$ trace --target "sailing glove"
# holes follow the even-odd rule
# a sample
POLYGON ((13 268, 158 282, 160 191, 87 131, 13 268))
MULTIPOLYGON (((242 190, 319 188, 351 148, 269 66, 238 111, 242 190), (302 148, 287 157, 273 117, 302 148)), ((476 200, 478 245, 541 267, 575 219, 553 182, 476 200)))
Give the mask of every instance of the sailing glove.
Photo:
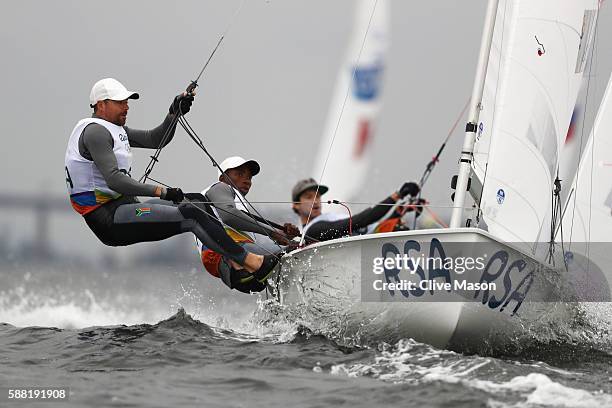
POLYGON ((189 112, 194 99, 194 95, 190 93, 182 93, 184 94, 177 95, 174 99, 169 109, 170 114, 179 114, 184 115, 189 112))
POLYGON ((180 188, 167 188, 163 197, 161 197, 162 199, 174 202, 176 204, 177 204, 181 203, 184 199, 184 194, 180 188))
POLYGON ((290 223, 285 223, 283 226, 283 230, 285 233, 290 239, 295 237, 300 236, 300 231, 297 226, 294 225, 290 223))
POLYGON ((420 192, 420 188, 417 183, 411 182, 405 182, 401 187, 398 192, 398 194, 400 198, 404 198, 409 195, 413 197, 415 197, 420 192))

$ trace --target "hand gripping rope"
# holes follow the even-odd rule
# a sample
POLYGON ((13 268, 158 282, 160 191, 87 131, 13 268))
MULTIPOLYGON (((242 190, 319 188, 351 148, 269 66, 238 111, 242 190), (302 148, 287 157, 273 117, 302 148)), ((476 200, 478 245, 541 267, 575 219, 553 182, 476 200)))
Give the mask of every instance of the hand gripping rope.
MULTIPOLYGON (((177 124, 181 126, 192 140, 206 155, 210 159, 212 163, 226 178, 233 188, 237 189, 236 186, 222 169, 214 158, 207 150, 201 138, 200 138, 184 116, 179 102, 179 112, 175 116, 166 131, 158 147, 152 156, 145 170, 143 175, 138 181, 145 182, 149 179, 166 187, 170 186, 152 178, 150 176, 155 166, 159 161, 159 157, 163 148, 166 144, 171 133, 177 124)), ((214 47, 204 64, 196 79, 190 82, 186 89, 186 94, 193 95, 200 79, 212 60, 215 54, 220 47, 225 37, 231 28, 235 20, 240 13, 247 0, 242 0, 225 30, 214 47)), ((273 228, 280 230, 280 234, 288 238, 284 232, 284 227, 265 219, 253 205, 245 197, 239 197, 247 212, 253 218, 264 223, 273 228), (249 206, 256 214, 252 214, 249 206)), ((207 215, 211 216, 196 205, 198 203, 185 197, 185 201, 207 215)), ((269 236, 271 234, 265 233, 269 236)))

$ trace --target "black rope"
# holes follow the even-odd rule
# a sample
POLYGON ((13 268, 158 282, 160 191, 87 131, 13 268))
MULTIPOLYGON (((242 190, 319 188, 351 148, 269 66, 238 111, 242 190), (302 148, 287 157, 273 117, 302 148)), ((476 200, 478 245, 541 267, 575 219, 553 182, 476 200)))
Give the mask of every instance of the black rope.
MULTIPOLYGON (((174 133, 176 126, 180 116, 179 114, 175 114, 175 116, 166 130, 163 137, 154 154, 150 156, 150 160, 145 170, 143 176, 137 181, 144 183, 151 177, 149 177, 155 166, 159 161, 159 157, 163 148, 167 144, 170 134, 174 133)), ((180 109, 180 102, 179 104, 179 111, 180 109)))
MULTIPOLYGON (((205 154, 210 160, 215 168, 216 168, 224 175, 227 182, 237 191, 239 191, 235 184, 227 174, 220 166, 213 156, 209 153, 201 139, 184 116, 179 119, 179 123, 191 139, 205 154)), ((270 221, 265 218, 261 214, 248 200, 248 199, 240 194, 237 195, 239 200, 243 205, 248 214, 255 219, 255 217, 249 208, 250 206, 260 220, 273 229, 278 229, 273 226, 270 221)), ((285 233, 283 229, 280 229, 279 233, 289 240, 289 238, 285 233)), ((271 239, 272 239, 271 235, 267 230, 265 234, 271 239)))
MULTIPOLYGON (((207 216, 214 220, 219 221, 216 217, 208 213, 208 212, 196 205, 196 203, 185 197, 184 201, 192 206, 207 216)), ((258 244, 254 240, 253 244, 260 248, 263 252, 267 252, 270 256, 271 255, 280 260, 280 258, 277 253, 272 252, 268 250, 264 247, 258 244)), ((243 235, 240 231, 226 224, 223 224, 228 227, 237 233, 243 235)), ((282 252, 283 247, 275 243, 279 248, 282 252)))

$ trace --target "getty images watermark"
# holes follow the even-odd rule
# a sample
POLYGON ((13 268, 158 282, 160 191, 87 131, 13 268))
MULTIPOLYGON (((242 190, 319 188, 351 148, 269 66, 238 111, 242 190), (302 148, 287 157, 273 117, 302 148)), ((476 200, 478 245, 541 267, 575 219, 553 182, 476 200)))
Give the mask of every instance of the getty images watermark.
POLYGON ((406 272, 411 275, 415 275, 426 270, 443 270, 452 271, 459 276, 467 272, 479 269, 485 270, 487 254, 477 257, 431 257, 421 254, 416 257, 405 254, 396 254, 391 257, 373 257, 372 262, 372 273, 381 277, 373 281, 372 286, 375 291, 398 290, 406 290, 411 291, 418 289, 423 291, 432 290, 458 291, 463 290, 497 290, 497 282, 472 282, 467 279, 454 279, 450 282, 433 279, 420 279, 414 280, 402 279, 394 281, 383 279, 386 271, 393 271, 406 272))
POLYGON ((493 241, 483 242, 444 242, 434 237, 429 238, 422 237, 418 241, 409 239, 369 240, 364 242, 361 248, 361 302, 478 302, 495 311, 516 313, 528 302, 611 302, 610 283, 612 279, 612 243, 572 243, 571 251, 560 246, 551 251, 547 243, 501 243, 493 241))

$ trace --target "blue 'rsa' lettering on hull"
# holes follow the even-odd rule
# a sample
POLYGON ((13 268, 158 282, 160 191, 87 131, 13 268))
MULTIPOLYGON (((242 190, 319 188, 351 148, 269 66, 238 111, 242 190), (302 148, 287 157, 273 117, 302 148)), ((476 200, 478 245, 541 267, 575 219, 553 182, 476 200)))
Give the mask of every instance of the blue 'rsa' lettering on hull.
MULTIPOLYGON (((515 303, 510 315, 517 313, 530 290, 534 280, 534 270, 526 272, 528 264, 525 260, 519 259, 509 262, 510 258, 509 253, 504 250, 499 250, 490 257, 480 276, 478 288, 474 290, 473 299, 492 309, 502 312, 507 309, 511 302, 515 303), (491 293, 487 284, 495 283, 497 287, 503 288, 503 293, 491 293), (481 286, 486 288, 481 290, 481 286)), ((414 240, 408 240, 403 247, 403 252, 393 243, 383 243, 381 250, 383 258, 408 255, 408 266, 421 281, 438 279, 453 285, 453 277, 450 270, 441 264, 424 269, 421 263, 415 264, 413 260, 420 256, 422 247, 420 243, 414 240)), ((430 241, 429 250, 429 259, 443 259, 447 258, 444 246, 436 237, 430 241)), ((400 275, 402 271, 395 266, 390 268, 384 267, 384 276, 387 283, 399 283, 403 280, 400 275)), ((412 297, 421 297, 428 293, 432 295, 436 291, 432 288, 427 291, 417 285, 411 290, 399 290, 400 295, 407 298, 412 297)), ((395 290, 388 289, 389 296, 396 296, 395 290)))

